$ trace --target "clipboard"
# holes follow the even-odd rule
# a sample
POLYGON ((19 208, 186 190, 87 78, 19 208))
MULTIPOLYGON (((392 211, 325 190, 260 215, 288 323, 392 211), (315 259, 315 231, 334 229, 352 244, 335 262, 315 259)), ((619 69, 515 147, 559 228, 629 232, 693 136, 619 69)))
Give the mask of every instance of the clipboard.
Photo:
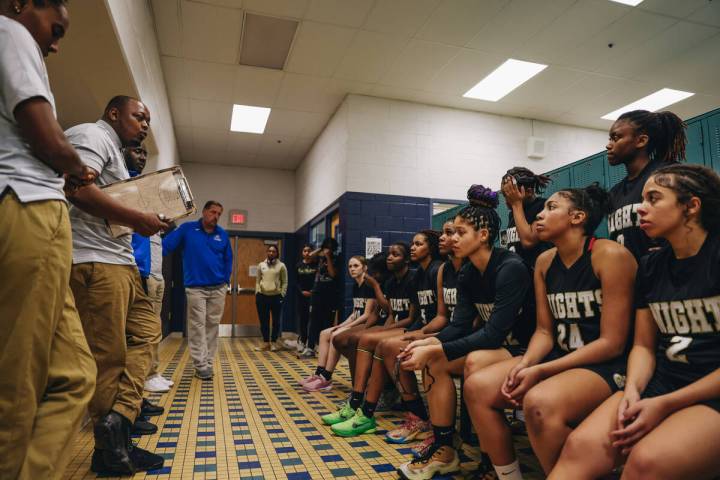
MULTIPOLYGON (((156 213, 165 217, 166 221, 173 221, 191 215, 196 212, 195 202, 181 167, 175 166, 99 187, 107 194, 130 208, 147 213, 156 213)), ((116 238, 133 232, 132 228, 122 225, 114 224, 106 221, 111 235, 116 238)))

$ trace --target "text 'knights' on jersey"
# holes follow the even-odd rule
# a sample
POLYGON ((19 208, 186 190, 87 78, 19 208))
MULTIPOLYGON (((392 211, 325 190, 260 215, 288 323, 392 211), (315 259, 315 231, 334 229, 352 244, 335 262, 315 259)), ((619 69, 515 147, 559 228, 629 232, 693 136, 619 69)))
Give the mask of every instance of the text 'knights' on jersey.
POLYGON ((360 316, 364 313, 368 299, 374 299, 375 295, 374 290, 368 285, 366 281, 364 281, 359 286, 357 282, 353 283, 353 298, 352 296, 353 304, 353 314, 356 318, 360 316))
POLYGON ((587 238, 583 254, 569 268, 564 266, 557 251, 545 275, 547 299, 555 322, 555 343, 558 348, 566 352, 574 351, 599 338, 601 331, 601 310, 602 302, 601 283, 595 274, 591 262, 593 238, 587 238))
POLYGON ((414 283, 414 273, 408 270, 406 274, 399 279, 393 274, 385 283, 383 290, 392 310, 396 321, 400 321, 406 319, 409 315, 410 306, 412 298, 415 294, 414 283))
POLYGON ((636 283, 636 308, 649 308, 658 329, 657 362, 656 370, 658 374, 670 376, 674 380, 684 383, 690 383, 720 368, 720 237, 708 236, 698 253, 690 258, 676 259, 672 248, 668 245, 641 260, 636 283))
POLYGON ((423 327, 437 315, 437 282, 438 272, 442 262, 438 260, 432 260, 426 269, 418 268, 415 274, 415 293, 413 299, 418 308, 418 315, 415 321, 407 330, 417 330, 423 327))
POLYGON ((457 303, 457 285, 459 270, 456 271, 451 260, 448 260, 444 263, 442 275, 442 283, 443 299, 447 312, 448 319, 449 321, 457 303))

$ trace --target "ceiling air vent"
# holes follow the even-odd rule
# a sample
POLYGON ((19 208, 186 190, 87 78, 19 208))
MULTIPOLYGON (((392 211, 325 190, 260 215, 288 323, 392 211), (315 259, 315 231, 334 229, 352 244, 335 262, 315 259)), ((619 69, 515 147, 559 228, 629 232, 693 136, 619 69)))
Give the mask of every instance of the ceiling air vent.
POLYGON ((244 22, 239 64, 282 70, 287 60, 299 22, 297 21, 246 13, 244 17, 244 22))

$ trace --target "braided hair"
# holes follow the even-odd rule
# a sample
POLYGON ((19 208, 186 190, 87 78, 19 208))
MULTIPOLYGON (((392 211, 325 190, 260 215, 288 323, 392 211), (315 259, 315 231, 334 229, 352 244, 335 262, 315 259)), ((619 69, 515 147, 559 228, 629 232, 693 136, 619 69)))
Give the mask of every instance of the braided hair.
POLYGON ((586 220, 583 226, 585 234, 589 236, 593 234, 608 211, 609 194, 596 182, 584 188, 579 188, 565 189, 556 193, 569 200, 573 205, 575 210, 580 210, 586 214, 586 220))
POLYGON ((481 185, 474 184, 469 189, 467 193, 469 204, 460 211, 457 216, 462 218, 473 226, 475 230, 487 229, 489 233, 489 244, 493 244, 499 232, 500 226, 500 219, 496 209, 498 205, 498 193, 488 188, 481 185))
POLYGON ((701 206, 699 218, 699 222, 703 228, 712 234, 720 233, 720 176, 711 169, 703 166, 691 164, 675 164, 661 167, 653 173, 652 177, 657 184, 675 192, 679 203, 686 205, 692 197, 698 197, 701 201, 701 206))
POLYGON ((685 122, 675 114, 669 111, 653 112, 645 110, 636 110, 623 113, 616 121, 626 121, 633 125, 636 133, 646 134, 649 139, 646 147, 648 154, 652 160, 658 160, 663 163, 671 163, 685 160, 686 156, 685 149, 687 141, 685 130, 686 126, 685 122))
POLYGON ((432 260, 440 259, 441 257, 439 246, 439 242, 440 232, 429 229, 418 231, 418 233, 424 236, 428 244, 430 256, 432 260))
POLYGON ((522 186, 526 188, 532 188, 535 193, 542 193, 551 180, 551 178, 545 175, 539 175, 524 167, 514 167, 507 171, 502 180, 504 181, 509 177, 513 177, 516 181, 518 186, 522 186))

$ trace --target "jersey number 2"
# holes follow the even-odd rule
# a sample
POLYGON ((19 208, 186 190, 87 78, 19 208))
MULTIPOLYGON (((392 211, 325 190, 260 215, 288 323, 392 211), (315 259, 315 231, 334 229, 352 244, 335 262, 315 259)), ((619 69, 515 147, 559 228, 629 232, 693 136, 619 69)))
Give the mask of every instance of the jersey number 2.
POLYGON ((583 342, 579 327, 576 323, 571 323, 567 325, 559 322, 558 327, 558 343, 563 350, 568 351, 573 351, 584 346, 584 342, 583 342), (567 326, 571 327, 570 328, 569 342, 567 338, 567 326))
POLYGON ((666 353, 667 358, 671 361, 685 363, 689 363, 686 355, 681 353, 688 348, 693 339, 692 337, 674 336, 670 340, 671 345, 667 348, 666 353))

